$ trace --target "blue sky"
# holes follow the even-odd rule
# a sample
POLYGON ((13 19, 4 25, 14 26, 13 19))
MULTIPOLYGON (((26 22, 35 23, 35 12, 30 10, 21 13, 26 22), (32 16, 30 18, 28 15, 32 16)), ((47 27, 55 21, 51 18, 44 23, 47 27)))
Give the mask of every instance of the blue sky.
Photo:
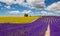
POLYGON ((52 4, 52 3, 60 1, 60 0, 46 0, 45 2, 47 7, 48 6, 52 4))
POLYGON ((0 0, 0 16, 22 16, 26 13, 32 16, 39 16, 37 15, 46 16, 60 16, 60 0, 5 0, 7 1, 3 0, 0 0))

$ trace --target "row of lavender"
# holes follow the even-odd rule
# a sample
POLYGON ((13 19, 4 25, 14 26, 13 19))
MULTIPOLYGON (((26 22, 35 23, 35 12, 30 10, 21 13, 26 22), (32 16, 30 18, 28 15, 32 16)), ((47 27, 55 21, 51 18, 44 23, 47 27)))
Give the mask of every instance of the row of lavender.
POLYGON ((0 36, 45 36, 45 33, 47 29, 48 25, 50 25, 50 36, 60 36, 60 17, 58 16, 44 16, 41 18, 39 18, 35 21, 31 23, 21 24, 17 24, 5 23, 1 23, 0 26, 0 36))

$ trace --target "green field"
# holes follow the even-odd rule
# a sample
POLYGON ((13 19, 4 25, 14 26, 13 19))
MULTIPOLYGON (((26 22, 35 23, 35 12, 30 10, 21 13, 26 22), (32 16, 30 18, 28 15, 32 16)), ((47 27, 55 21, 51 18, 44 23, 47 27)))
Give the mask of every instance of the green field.
POLYGON ((0 16, 0 23, 29 23, 39 18, 40 18, 40 16, 36 16, 26 17, 14 16, 0 16))

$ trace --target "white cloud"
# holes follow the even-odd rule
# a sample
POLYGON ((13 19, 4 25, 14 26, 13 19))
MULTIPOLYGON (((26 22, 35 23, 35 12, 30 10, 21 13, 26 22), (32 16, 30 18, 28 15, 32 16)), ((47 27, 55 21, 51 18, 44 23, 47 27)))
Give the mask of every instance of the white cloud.
POLYGON ((45 5, 44 1, 46 0, 25 0, 28 2, 26 3, 25 4, 24 0, 15 0, 17 1, 11 0, 0 0, 2 2, 4 2, 8 4, 8 5, 13 4, 17 4, 21 5, 25 7, 35 8, 36 9, 44 9, 45 5))
POLYGON ((7 6, 3 6, 9 9, 11 8, 9 5, 7 6))
POLYGON ((56 2, 50 5, 46 8, 47 10, 54 11, 56 13, 60 13, 60 1, 58 2, 56 2))
POLYGON ((13 0, 0 0, 2 2, 13 4, 15 4, 17 3, 13 0))
POLYGON ((26 14, 24 13, 28 14, 33 11, 30 10, 26 11, 28 10, 21 11, 23 12, 16 10, 13 11, 10 11, 6 14, 15 14, 13 15, 17 14, 15 15, 20 14, 26 14))
POLYGON ((44 1, 46 0, 27 0, 28 5, 34 8, 39 9, 44 9, 45 8, 45 4, 44 1))
POLYGON ((20 14, 20 11, 16 10, 14 11, 9 11, 8 14, 20 14))
POLYGON ((46 16, 50 15, 49 16, 53 15, 51 16, 56 15, 54 13, 45 11, 41 11, 40 15, 46 16))
POLYGON ((4 2, 8 4, 8 5, 11 4, 21 4, 25 1, 23 0, 15 0, 17 1, 13 0, 0 0, 2 2, 4 2))
POLYGON ((28 14, 32 12, 31 10, 27 10, 29 11, 25 10, 21 13, 25 13, 28 14))
POLYGON ((24 0, 17 0, 15 1, 19 4, 23 4, 24 2, 24 0))

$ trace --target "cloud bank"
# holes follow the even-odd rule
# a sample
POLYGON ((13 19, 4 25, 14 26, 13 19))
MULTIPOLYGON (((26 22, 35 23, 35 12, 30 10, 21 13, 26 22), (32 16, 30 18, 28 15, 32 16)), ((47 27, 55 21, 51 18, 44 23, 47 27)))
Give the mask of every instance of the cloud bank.
MULTIPOLYGON (((47 7, 46 8, 45 1, 46 0, 26 0, 26 2, 23 1, 25 0, 15 0, 17 1, 11 0, 0 0, 0 2, 3 2, 7 4, 8 6, 4 6, 9 9, 11 7, 9 5, 16 4, 23 5, 21 6, 27 7, 32 9, 43 10, 47 10, 45 11, 39 11, 42 12, 38 15, 45 15, 43 16, 48 15, 55 15, 55 13, 58 14, 60 14, 60 1, 58 2, 56 2, 52 4, 47 7), (54 11, 52 12, 45 12, 47 11, 54 11)), ((17 14, 22 13, 19 11, 10 11, 9 14, 17 14)), ((30 10, 26 11, 28 10, 24 10, 23 12, 22 10, 23 15, 25 13, 29 13, 33 11, 30 10)), ((1 3, 0 5, 1 7, 1 3)))
POLYGON ((18 10, 13 10, 15 11, 8 11, 7 15, 8 14, 17 14, 15 15, 22 14, 26 14, 24 13, 28 14, 32 12, 31 10, 26 10, 22 11, 22 12, 18 10))
POLYGON ((10 5, 13 4, 17 4, 28 7, 38 9, 44 9, 45 5, 45 1, 44 3, 45 0, 26 0, 26 2, 23 1, 25 0, 15 0, 17 1, 11 0, 0 0, 0 2, 4 2, 9 5, 10 3, 10 5))
POLYGON ((56 2, 48 6, 46 9, 50 11, 54 11, 56 13, 60 13, 60 1, 58 2, 56 2))
POLYGON ((27 0, 27 2, 29 5, 30 6, 37 9, 44 9, 45 7, 45 2, 44 1, 46 0, 27 0))

